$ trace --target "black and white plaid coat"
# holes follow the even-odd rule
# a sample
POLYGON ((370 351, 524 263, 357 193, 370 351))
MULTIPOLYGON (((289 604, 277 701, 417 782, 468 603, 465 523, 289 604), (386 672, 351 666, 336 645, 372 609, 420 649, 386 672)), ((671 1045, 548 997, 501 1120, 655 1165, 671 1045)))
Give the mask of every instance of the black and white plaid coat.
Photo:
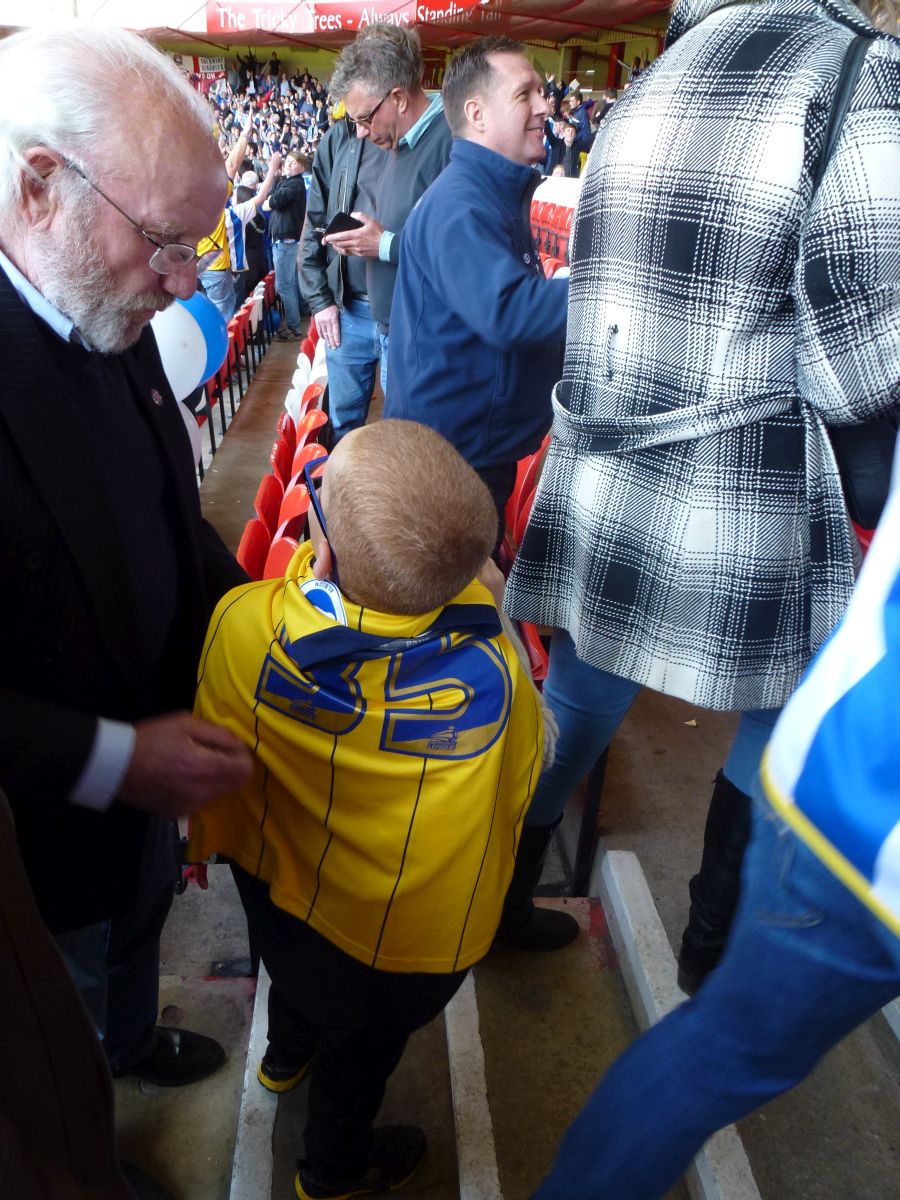
POLYGON ((511 616, 567 629, 587 663, 709 708, 743 710, 781 705, 846 606, 855 576, 856 550, 825 425, 857 423, 900 402, 900 42, 883 34, 871 43, 836 150, 811 207, 812 181, 841 62, 855 31, 874 32, 848 0, 769 0, 725 6, 722 0, 683 0, 673 17, 669 47, 605 118, 590 156, 575 220, 565 374, 555 391, 553 438, 532 516, 505 595, 511 616))

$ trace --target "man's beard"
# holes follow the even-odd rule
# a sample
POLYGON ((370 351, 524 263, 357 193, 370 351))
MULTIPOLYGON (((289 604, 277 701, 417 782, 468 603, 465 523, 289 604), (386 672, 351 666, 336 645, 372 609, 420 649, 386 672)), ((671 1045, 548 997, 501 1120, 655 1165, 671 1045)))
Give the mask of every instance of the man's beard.
POLYGON ((61 250, 57 240, 34 239, 30 260, 39 281, 39 290, 52 305, 72 320, 79 334, 95 350, 103 354, 120 353, 136 342, 147 322, 137 317, 138 313, 153 309, 164 310, 175 298, 161 289, 126 296, 117 291, 114 273, 105 264, 93 234, 93 204, 86 197, 83 203, 74 202, 74 210, 66 220, 61 250))

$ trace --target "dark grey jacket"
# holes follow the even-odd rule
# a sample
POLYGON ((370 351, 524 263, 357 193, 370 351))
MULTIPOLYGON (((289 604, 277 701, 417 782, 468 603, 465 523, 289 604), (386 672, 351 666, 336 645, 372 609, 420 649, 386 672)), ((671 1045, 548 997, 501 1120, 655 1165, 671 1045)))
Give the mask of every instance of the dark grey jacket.
POLYGON ((320 238, 314 231, 327 225, 338 211, 350 212, 354 207, 359 169, 364 140, 356 138, 345 120, 337 120, 324 135, 312 162, 310 187, 308 193, 306 219, 303 230, 300 268, 302 292, 314 314, 335 304, 343 308, 344 277, 342 269, 343 260, 335 250, 323 245, 320 238))

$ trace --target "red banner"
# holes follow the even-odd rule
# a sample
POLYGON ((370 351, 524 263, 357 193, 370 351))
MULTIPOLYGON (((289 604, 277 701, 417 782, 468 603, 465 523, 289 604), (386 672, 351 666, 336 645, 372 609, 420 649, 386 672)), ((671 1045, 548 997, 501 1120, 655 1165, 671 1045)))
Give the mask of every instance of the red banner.
POLYGON ((417 23, 451 23, 454 17, 479 6, 479 0, 387 0, 383 4, 367 3, 363 0, 304 0, 300 3, 265 4, 249 0, 206 0, 207 33, 224 35, 251 34, 256 31, 302 36, 319 32, 356 31, 377 22, 408 26, 417 23))

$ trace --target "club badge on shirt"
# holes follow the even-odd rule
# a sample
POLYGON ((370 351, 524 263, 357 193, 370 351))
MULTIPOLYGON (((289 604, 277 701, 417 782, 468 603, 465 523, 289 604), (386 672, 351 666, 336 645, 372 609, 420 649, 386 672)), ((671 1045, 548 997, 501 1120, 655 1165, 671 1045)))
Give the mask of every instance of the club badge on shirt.
POLYGON ((337 623, 348 625, 347 617, 340 591, 330 580, 311 579, 302 584, 300 590, 307 600, 321 612, 337 623))

